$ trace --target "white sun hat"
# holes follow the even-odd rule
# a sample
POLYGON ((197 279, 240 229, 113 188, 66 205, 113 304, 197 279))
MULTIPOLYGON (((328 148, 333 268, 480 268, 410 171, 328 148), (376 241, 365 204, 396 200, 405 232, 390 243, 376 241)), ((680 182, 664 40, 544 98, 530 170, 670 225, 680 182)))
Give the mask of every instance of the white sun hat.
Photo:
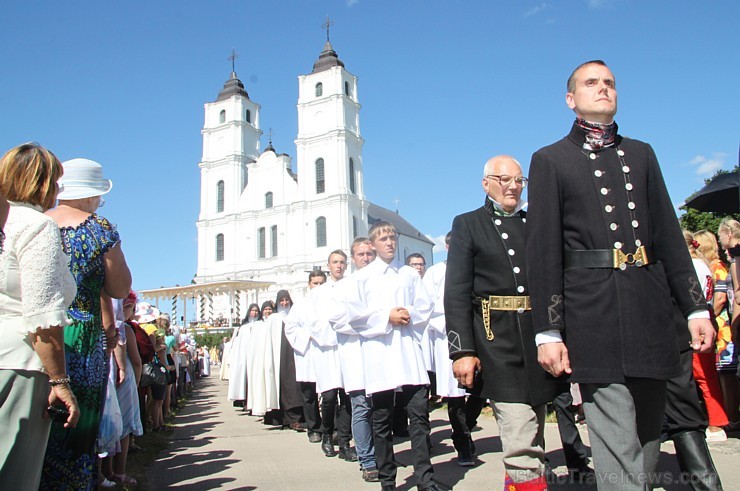
POLYGON ((111 190, 113 185, 111 181, 103 178, 102 165, 92 160, 80 158, 75 158, 62 163, 64 170, 63 176, 57 181, 62 189, 57 198, 60 200, 71 200, 99 196, 106 194, 111 190))

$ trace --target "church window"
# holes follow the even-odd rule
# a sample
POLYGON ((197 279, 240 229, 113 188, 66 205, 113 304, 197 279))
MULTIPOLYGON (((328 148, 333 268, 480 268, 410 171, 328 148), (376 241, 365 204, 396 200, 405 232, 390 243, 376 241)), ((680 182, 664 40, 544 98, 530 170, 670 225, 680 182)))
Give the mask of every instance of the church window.
POLYGON ((352 222, 353 238, 354 238, 358 237, 357 220, 357 219, 354 215, 352 218, 352 222))
POLYGON ((226 115, 225 110, 221 110, 219 114, 219 123, 225 123, 225 119, 226 115))
POLYGON ((315 166, 316 184, 316 193, 320 194, 325 192, 325 182, 324 165, 324 161, 322 157, 316 160, 315 166))
POLYGON ((273 193, 268 191, 265 195, 265 208, 272 208, 273 206, 273 193))
POLYGON ((260 227, 258 230, 258 258, 266 258, 266 237, 265 235, 266 231, 264 227, 260 227))
POLYGON ((220 213, 224 211, 224 181, 218 181, 217 186, 217 213, 220 213))
POLYGON ((219 233, 216 237, 216 261, 223 261, 224 259, 224 235, 219 233))
POLYGON ((251 123, 251 111, 248 109, 247 108, 245 115, 245 119, 247 123, 251 123))
POLYGON ((278 239, 277 226, 273 225, 270 230, 271 234, 271 257, 276 257, 278 254, 278 245, 277 241, 278 239))
POLYGON ((321 97, 323 94, 323 84, 320 82, 316 84, 315 89, 315 96, 317 97, 321 97))
POLYGON ((350 158, 349 161, 349 187, 351 192, 355 194, 355 181, 354 162, 352 158, 350 158))
POLYGON ((350 96, 350 92, 349 83, 346 81, 345 80, 344 86, 345 94, 346 96, 350 96))
POLYGON ((325 217, 318 217, 316 220, 316 247, 323 247, 327 245, 326 228, 326 221, 325 217))

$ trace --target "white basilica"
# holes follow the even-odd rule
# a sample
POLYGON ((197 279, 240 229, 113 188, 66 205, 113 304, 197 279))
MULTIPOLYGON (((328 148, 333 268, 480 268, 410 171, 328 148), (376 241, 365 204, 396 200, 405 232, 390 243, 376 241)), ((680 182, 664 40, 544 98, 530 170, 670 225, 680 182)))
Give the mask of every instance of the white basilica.
POLYGON ((289 155, 276 152, 271 143, 260 152, 260 105, 250 99, 245 87, 233 71, 215 101, 205 104, 201 174, 200 214, 196 224, 198 232, 198 263, 195 283, 235 280, 267 281, 275 284, 265 292, 239 293, 234 306, 233 299, 214 299, 208 311, 228 318, 230 307, 234 317, 243 315, 247 303, 273 299, 278 289, 288 289, 295 300, 304 295, 308 271, 325 266, 330 252, 338 248, 348 253, 354 237, 367 235, 368 225, 382 219, 393 223, 399 231, 398 259, 402 261, 408 253, 420 252, 431 265, 433 243, 398 214, 368 202, 364 190, 362 149, 364 142, 360 132, 360 109, 357 77, 347 71, 328 40, 309 75, 299 75, 298 118, 295 171, 289 155))

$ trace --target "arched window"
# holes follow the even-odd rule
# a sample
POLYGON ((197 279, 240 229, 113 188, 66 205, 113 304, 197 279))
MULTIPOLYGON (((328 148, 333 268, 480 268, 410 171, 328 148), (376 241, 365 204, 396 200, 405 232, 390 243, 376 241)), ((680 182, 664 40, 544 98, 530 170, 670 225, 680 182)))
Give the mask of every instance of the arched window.
POLYGON ((351 192, 355 194, 355 181, 354 162, 352 158, 350 158, 349 161, 349 187, 351 192))
POLYGON ((224 181, 218 181, 217 186, 217 212, 220 213, 224 211, 224 181))
POLYGON ((265 233, 266 231, 264 227, 258 228, 258 258, 266 258, 266 248, 265 239, 266 241, 265 233))
POLYGON ((248 109, 247 108, 245 115, 245 119, 247 123, 251 123, 251 111, 248 109))
POLYGON ((270 230, 271 232, 271 257, 276 257, 278 254, 278 239, 277 226, 273 225, 270 230))
POLYGON ((326 228, 326 221, 325 217, 318 217, 316 220, 316 247, 323 247, 327 245, 326 228))
POLYGON ((273 206, 273 193, 268 191, 265 195, 265 208, 272 208, 273 206))
POLYGON ((219 233, 216 237, 216 261, 223 261, 224 259, 224 235, 219 233))
POLYGON ((352 222, 353 238, 358 238, 357 219, 354 215, 352 218, 352 222))
POLYGON ((350 96, 350 92, 349 83, 346 81, 345 80, 344 86, 345 94, 346 96, 350 96))
POLYGON ((325 181, 324 166, 324 162, 323 158, 318 158, 315 163, 316 187, 316 193, 320 194, 325 192, 325 181))
POLYGON ((315 96, 317 97, 321 97, 323 94, 323 84, 320 82, 315 85, 315 96))
POLYGON ((221 110, 219 114, 219 123, 225 123, 225 119, 226 115, 225 110, 221 110))

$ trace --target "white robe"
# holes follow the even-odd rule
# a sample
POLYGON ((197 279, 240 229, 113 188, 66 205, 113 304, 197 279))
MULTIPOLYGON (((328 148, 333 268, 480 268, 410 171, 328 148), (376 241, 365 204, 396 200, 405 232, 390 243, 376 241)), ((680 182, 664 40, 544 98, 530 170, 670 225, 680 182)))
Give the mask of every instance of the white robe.
POLYGON ((307 298, 313 308, 313 322, 309 324, 311 337, 309 349, 316 377, 316 388, 318 394, 332 389, 343 388, 342 374, 338 348, 337 334, 329 322, 331 309, 335 304, 335 298, 339 291, 336 281, 330 280, 324 284, 311 290, 307 298))
POLYGON ((230 364, 230 355, 232 340, 224 343, 224 348, 222 356, 220 372, 220 380, 229 380, 230 364))
POLYGON ((274 312, 267 318, 266 324, 268 324, 271 335, 271 342, 273 366, 274 383, 276 388, 279 400, 280 382, 280 371, 281 349, 282 338, 284 327, 283 323, 287 315, 287 312, 274 312))
POLYGON ((363 360, 360 335, 347 321, 347 293, 345 289, 352 287, 352 281, 345 277, 336 284, 337 293, 333 297, 333 305, 329 308, 331 325, 337 335, 339 359, 343 385, 346 392, 365 391, 365 386, 363 360))
POLYGON ((285 320, 285 333, 286 337, 293 348, 296 371, 296 381, 301 382, 316 382, 316 377, 311 359, 310 340, 310 316, 312 312, 312 306, 307 298, 298 301, 294 304, 285 320))
POLYGON ((278 387, 276 383, 273 353, 273 334, 270 328, 269 317, 267 322, 257 321, 251 324, 250 341, 247 357, 247 373, 248 379, 247 402, 247 409, 252 411, 252 415, 263 416, 268 410, 279 409, 278 387))
POLYGON ((202 361, 203 365, 202 372, 202 376, 210 376, 210 368, 211 360, 209 351, 206 348, 203 352, 203 359, 202 361))
POLYGON ((429 267, 422 281, 427 291, 434 301, 434 310, 430 318, 428 331, 431 344, 432 362, 436 376, 436 385, 437 395, 444 397, 461 397, 466 395, 466 391, 461 389, 452 371, 452 362, 449 357, 449 350, 446 330, 444 310, 444 290, 446 270, 446 262, 442 262, 429 267))
POLYGON ((393 389, 405 385, 429 385, 429 380, 420 343, 433 309, 433 304, 426 291, 417 270, 394 261, 389 265, 379 258, 350 277, 347 292, 348 323, 361 335, 365 382, 365 389, 367 394, 393 389), (408 310, 411 320, 407 326, 394 326, 389 323, 390 310, 400 306, 408 310))
POLYGON ((229 356, 230 363, 229 372, 229 378, 228 399, 234 401, 247 399, 247 375, 248 371, 247 362, 247 354, 249 349, 251 324, 243 324, 235 329, 235 332, 231 342, 231 346, 229 356))

